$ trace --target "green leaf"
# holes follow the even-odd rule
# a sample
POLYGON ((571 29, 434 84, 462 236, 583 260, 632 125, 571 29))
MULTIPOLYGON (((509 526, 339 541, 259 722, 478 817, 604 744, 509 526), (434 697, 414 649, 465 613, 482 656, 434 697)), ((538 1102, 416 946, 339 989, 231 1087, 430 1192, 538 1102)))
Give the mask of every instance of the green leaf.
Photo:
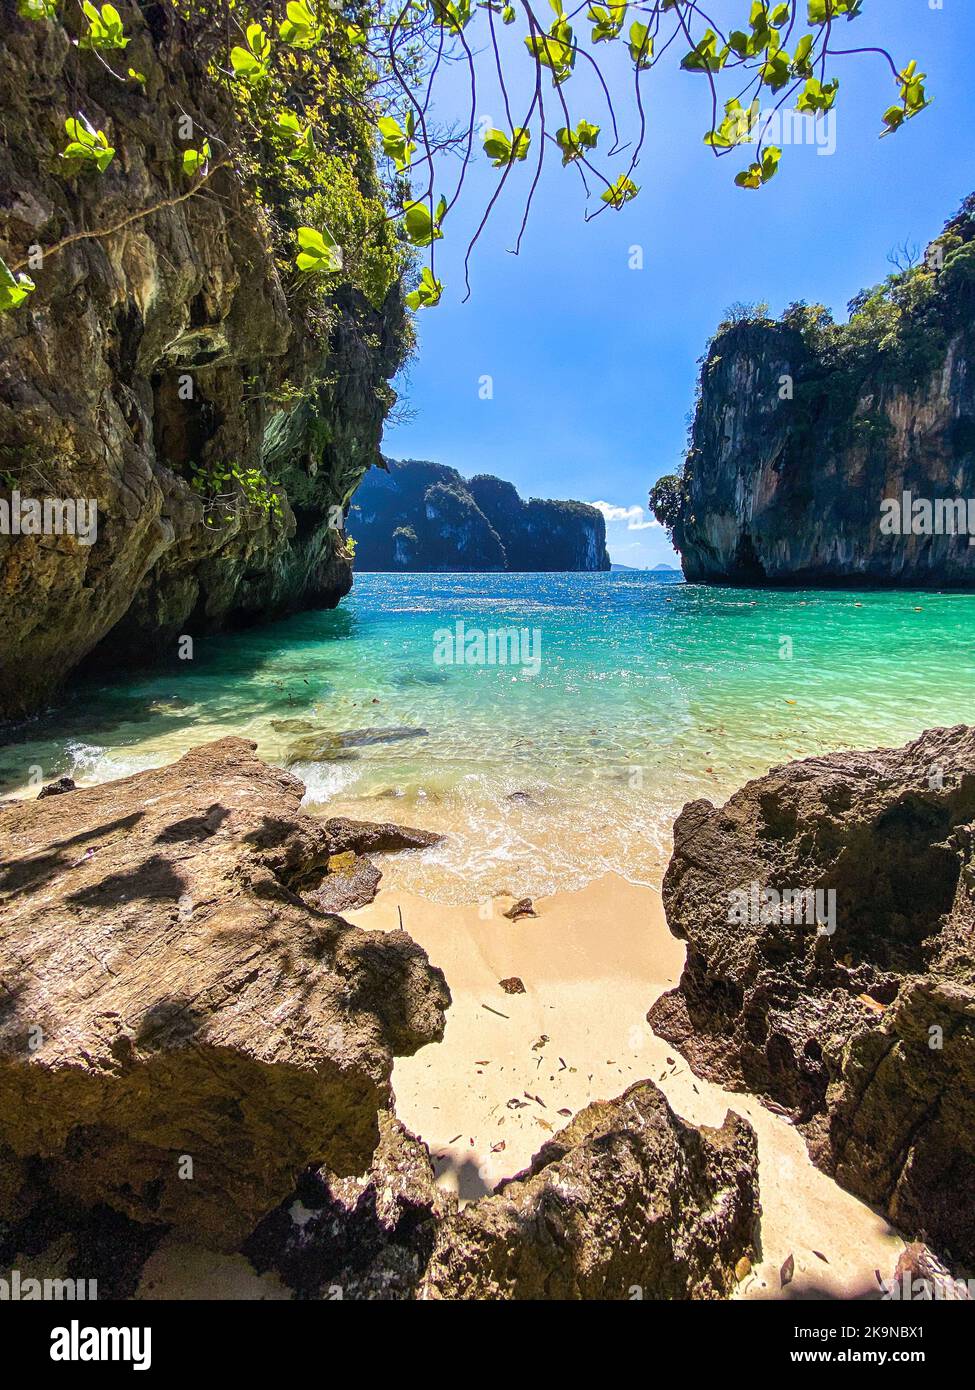
POLYGON ((25 274, 15 275, 0 257, 0 313, 17 308, 36 288, 34 282, 25 274))
POLYGON ((783 49, 778 49, 768 57, 766 61, 761 65, 760 74, 762 82, 772 90, 778 92, 792 80, 791 61, 787 52, 783 49))
POLYGON ((761 162, 753 162, 746 171, 740 172, 736 177, 735 182, 737 186, 747 189, 756 189, 764 185, 776 174, 781 157, 781 149, 770 145, 763 153, 761 162))
POLYGON ((926 74, 917 71, 917 61, 912 61, 898 76, 900 87, 901 106, 891 106, 884 114, 885 129, 881 135, 887 135, 896 131, 908 120, 914 117, 931 104, 924 85, 926 74))
POLYGON ((442 238, 443 234, 439 224, 445 212, 445 201, 442 197, 432 219, 428 205, 423 201, 409 202, 404 208, 404 229, 411 244, 418 247, 430 245, 433 240, 442 238))
POLYGON ((297 269, 305 274, 334 273, 342 269, 343 261, 341 248, 326 228, 321 231, 308 227, 299 227, 297 234, 299 253, 296 260, 297 269))
POLYGON ((307 49, 314 47, 321 41, 324 31, 313 9, 302 0, 294 0, 286 6, 286 19, 279 24, 278 31, 280 39, 289 46, 307 49))
POLYGON ((24 18, 37 21, 46 19, 50 20, 57 18, 57 0, 18 0, 18 14, 24 18))
POLYGON ((813 70, 810 58, 815 38, 811 35, 805 35, 798 41, 792 62, 792 70, 795 77, 813 77, 813 70))
POLYGON ((105 171, 115 155, 115 148, 110 146, 104 132, 95 129, 87 120, 81 112, 77 116, 68 118, 65 123, 65 130, 69 138, 68 144, 60 157, 72 169, 88 164, 93 165, 101 172, 105 171))
POLYGON ((622 30, 627 8, 627 3, 610 3, 604 6, 594 4, 589 6, 587 17, 593 24, 591 39, 593 44, 617 39, 622 30))
POLYGON ((444 287, 440 280, 435 279, 429 267, 425 266, 422 271, 419 287, 405 296, 405 302, 410 309, 417 310, 422 307, 434 307, 439 303, 444 287))
POLYGON ((401 172, 408 167, 417 148, 410 138, 414 129, 414 118, 412 110, 407 114, 405 130, 394 117, 380 117, 377 123, 383 146, 384 153, 393 160, 398 171, 401 172))
POLYGON ((230 59, 235 75, 252 86, 267 76, 271 47, 270 41, 260 23, 254 22, 248 25, 246 32, 247 47, 237 46, 232 49, 230 59))
POLYGON ((303 128, 296 113, 289 110, 283 110, 278 113, 276 120, 278 132, 289 146, 288 158, 295 160, 306 160, 315 153, 314 133, 311 123, 303 128))
POLYGON ((183 153, 182 166, 184 174, 191 177, 205 169, 210 159, 211 151, 208 140, 204 142, 200 149, 188 149, 183 153))
POLYGON ((430 0, 431 7, 434 17, 444 28, 447 32, 455 35, 463 32, 472 17, 471 0, 430 0))
POLYGON ((695 48, 682 59, 681 66, 685 71, 717 73, 723 67, 730 50, 728 44, 720 49, 718 37, 713 30, 708 29, 695 48))
POLYGON ((483 144, 485 152, 492 161, 493 167, 502 167, 515 161, 523 161, 527 156, 531 139, 530 130, 518 127, 514 130, 511 138, 498 129, 491 129, 484 135, 483 144))
POLYGON ((818 79, 814 77, 807 80, 804 90, 798 99, 796 105, 798 111, 806 113, 816 113, 828 111, 833 107, 839 86, 839 80, 835 79, 825 85, 818 79))
POLYGON ((845 17, 850 21, 860 16, 862 4, 862 0, 808 0, 808 23, 818 25, 824 25, 831 19, 845 17))
POLYGON ((653 39, 649 34, 648 26, 636 20, 631 26, 629 33, 629 53, 638 70, 644 70, 650 68, 654 50, 653 39))
POLYGON ((575 160, 581 158, 584 150, 595 148, 601 128, 582 118, 573 131, 563 127, 557 130, 556 141, 562 153, 562 164, 566 165, 575 160))
POLYGON ((516 15, 514 7, 510 4, 506 4, 501 11, 502 22, 506 25, 510 25, 515 21, 516 15))
POLYGON ((622 175, 601 194, 601 200, 617 209, 621 209, 625 204, 635 198, 639 192, 639 188, 626 174, 622 175))
POLYGON ((733 98, 725 104, 725 117, 718 129, 707 132, 704 137, 704 142, 713 148, 731 148, 750 141, 760 113, 760 102, 755 98, 746 112, 737 98, 733 98))
POLYGON ((525 38, 524 42, 530 53, 540 65, 551 70, 553 86, 557 86, 568 79, 575 65, 576 51, 573 41, 573 30, 564 18, 556 19, 547 35, 532 35, 525 38))
POLYGON ((111 4, 103 5, 101 11, 88 0, 83 0, 82 10, 89 24, 89 29, 79 42, 79 48, 91 50, 113 50, 124 49, 130 40, 124 36, 123 25, 119 11, 111 4))

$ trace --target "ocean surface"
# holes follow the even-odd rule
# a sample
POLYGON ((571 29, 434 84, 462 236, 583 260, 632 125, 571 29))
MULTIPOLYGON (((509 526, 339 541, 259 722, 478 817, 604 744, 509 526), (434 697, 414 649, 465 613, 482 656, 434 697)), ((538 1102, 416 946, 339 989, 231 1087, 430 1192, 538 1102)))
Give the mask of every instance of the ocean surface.
POLYGON ((720 801, 749 777, 793 758, 846 748, 898 744, 928 727, 975 720, 975 595, 896 592, 748 591, 699 586, 636 573, 538 575, 357 575, 353 594, 335 611, 314 612, 241 634, 196 640, 193 658, 133 676, 112 671, 84 680, 59 707, 10 732, 0 754, 0 795, 68 773, 83 785, 171 761, 195 744, 230 733, 253 738, 264 758, 288 767, 306 783, 308 809, 423 825, 449 832, 447 842, 430 852, 386 860, 386 880, 445 901, 473 901, 504 892, 535 895, 580 885, 612 868, 633 880, 656 882, 667 861, 672 820, 686 801, 703 796, 720 801), (500 642, 489 634, 511 629, 518 635, 500 642))

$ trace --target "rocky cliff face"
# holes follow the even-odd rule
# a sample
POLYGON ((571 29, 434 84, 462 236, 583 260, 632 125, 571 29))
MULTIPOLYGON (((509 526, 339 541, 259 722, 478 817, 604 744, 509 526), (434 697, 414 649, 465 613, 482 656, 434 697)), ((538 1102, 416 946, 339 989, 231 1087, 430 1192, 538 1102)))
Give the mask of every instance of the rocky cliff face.
POLYGON ((604 519, 597 509, 578 502, 533 499, 525 503, 512 484, 489 475, 479 475, 466 482, 455 469, 429 462, 388 460, 385 471, 372 470, 358 490, 348 524, 357 542, 357 566, 365 570, 465 571, 592 571, 609 569, 604 519))
POLYGON ((971 201, 930 249, 924 264, 855 299, 849 324, 835 325, 821 306, 794 305, 777 324, 765 318, 728 325, 714 339, 705 361, 684 475, 655 488, 651 498, 659 519, 671 527, 687 580, 740 584, 975 586, 975 426, 975 205, 971 201), (952 504, 939 520, 938 502, 952 504))
MULTIPOLYGON (((235 117, 224 86, 206 71, 218 43, 205 16, 186 21, 173 3, 119 6, 130 42, 121 65, 145 74, 145 84, 119 78, 73 42, 84 22, 64 9, 63 21, 21 18, 15 0, 0 0, 0 254, 10 267, 29 261, 37 289, 18 310, 0 315, 0 500, 84 498, 97 502, 97 540, 86 545, 76 535, 0 535, 0 719, 32 711, 83 658, 115 664, 175 652, 177 639, 311 604, 333 605, 351 586, 351 570, 338 513, 377 454, 381 426, 403 345, 404 317, 397 285, 376 308, 359 289, 335 276, 329 294, 312 302, 289 273, 293 232, 255 190, 263 171, 247 168, 213 139, 212 175, 193 197, 182 164, 181 118, 192 117, 195 147, 206 133, 232 130, 235 117), (110 139, 116 155, 104 173, 67 174, 61 161, 66 119, 81 113, 110 139), (249 495, 228 475, 257 470, 249 495)), ((357 166, 363 187, 370 181, 368 151, 357 166)))

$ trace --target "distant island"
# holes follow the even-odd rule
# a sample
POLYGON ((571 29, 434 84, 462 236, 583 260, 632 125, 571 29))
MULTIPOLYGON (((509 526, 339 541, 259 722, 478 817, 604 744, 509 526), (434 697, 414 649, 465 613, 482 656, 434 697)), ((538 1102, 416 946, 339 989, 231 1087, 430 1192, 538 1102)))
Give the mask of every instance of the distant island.
POLYGON ((647 568, 630 566, 613 562, 610 567, 613 572, 618 572, 664 574, 675 574, 680 572, 677 567, 663 563, 647 568))
POLYGON ((598 509, 578 501, 522 499, 513 484, 488 474, 466 480, 452 467, 425 460, 389 460, 370 470, 356 492, 347 526, 356 543, 356 567, 364 571, 499 572, 608 571, 611 567, 606 545, 605 520, 598 509))

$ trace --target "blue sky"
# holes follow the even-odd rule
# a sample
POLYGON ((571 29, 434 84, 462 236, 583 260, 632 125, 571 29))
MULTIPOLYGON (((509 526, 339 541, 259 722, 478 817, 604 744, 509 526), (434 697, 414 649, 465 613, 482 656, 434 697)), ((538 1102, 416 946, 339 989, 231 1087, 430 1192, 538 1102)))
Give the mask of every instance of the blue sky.
MULTIPOLYGON (((711 119, 707 78, 677 71, 681 49, 642 80, 648 116, 648 140, 634 176, 642 191, 633 204, 584 223, 584 193, 576 172, 548 156, 519 257, 511 255, 534 162, 517 166, 471 259, 472 296, 463 304, 463 256, 471 231, 500 175, 481 154, 468 174, 464 194, 436 247, 438 275, 447 286, 440 306, 418 313, 418 353, 396 385, 413 417, 387 426, 383 448, 389 456, 431 459, 456 467, 465 475, 487 471, 513 481, 524 495, 606 502, 620 515, 607 524, 612 559, 639 567, 674 559, 665 535, 645 514, 648 488, 657 477, 680 466, 700 357, 729 304, 767 300, 774 314, 795 298, 828 304, 841 317, 854 293, 888 273, 887 254, 904 239, 924 245, 975 186, 975 98, 970 71, 975 12, 972 0, 865 0, 863 17, 841 30, 838 47, 888 47, 899 67, 917 57, 935 104, 895 135, 880 141, 881 113, 897 96, 889 70, 878 56, 836 59, 841 84, 834 153, 825 157, 809 146, 785 148, 779 174, 766 188, 751 193, 734 187, 734 174, 749 161, 745 150, 716 161, 701 141, 711 119), (642 247, 643 270, 630 269, 633 246, 642 247), (493 397, 482 400, 484 376, 492 378, 493 397)), ((608 126, 596 87, 578 70, 565 88, 573 113, 608 126)), ((467 77, 454 67, 442 90, 436 113, 444 122, 463 114, 467 77)), ((715 21, 742 20, 749 0, 711 0, 715 21)), ((478 100, 478 115, 505 126, 497 93, 488 86, 478 100)), ((624 78, 620 45, 603 45, 608 74, 624 78)), ((528 76, 528 60, 512 32, 508 66, 528 76)), ((631 104, 620 102, 622 139, 635 130, 631 104)), ((599 164, 614 175, 624 170, 629 154, 599 164)), ((457 174, 454 165, 445 170, 448 195, 457 174)), ((552 108, 549 126, 565 123, 552 108)))

